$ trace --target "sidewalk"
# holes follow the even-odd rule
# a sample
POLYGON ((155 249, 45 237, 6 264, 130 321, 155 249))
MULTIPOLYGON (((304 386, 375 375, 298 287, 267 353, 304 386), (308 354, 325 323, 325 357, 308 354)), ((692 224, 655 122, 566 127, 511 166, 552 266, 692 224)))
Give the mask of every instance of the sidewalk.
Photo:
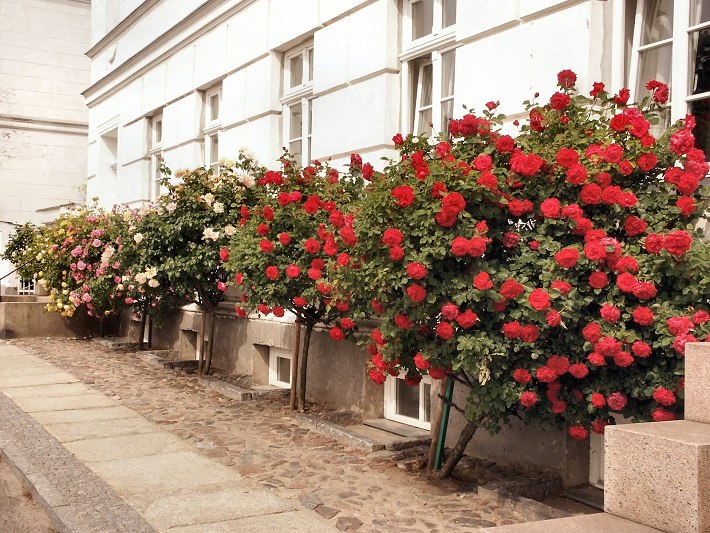
MULTIPOLYGON (((530 509, 484 494, 478 495, 475 483, 448 481, 434 483, 415 472, 408 472, 377 455, 351 448, 300 425, 282 402, 266 400, 237 402, 198 384, 195 375, 182 375, 150 365, 134 353, 118 351, 84 339, 17 339, 0 344, 0 446, 8 456, 33 453, 42 473, 64 499, 50 500, 56 512, 98 521, 94 529, 79 523, 74 531, 144 531, 147 523, 158 530, 254 532, 323 531, 430 533, 477 532, 481 528, 518 523, 536 519, 530 509), (18 434, 32 426, 31 436, 23 442, 7 429, 19 425, 18 434), (92 477, 72 489, 79 467, 92 477), (55 444, 48 452, 28 444, 45 439, 55 444), (97 510, 101 499, 114 515, 97 510), (5 419, 10 411, 23 422, 5 419), (51 456, 63 449, 62 461, 51 456), (135 519, 130 528, 122 525, 135 519)), ((34 474, 39 467, 18 465, 24 473, 34 474)))
POLYGON ((337 530, 317 514, 304 510, 296 502, 283 499, 224 465, 196 454, 186 442, 168 433, 115 400, 88 387, 72 375, 20 349, 0 341, 0 446, 7 461, 18 469, 34 487, 36 500, 43 504, 60 531, 128 531, 132 532, 167 531, 178 533, 250 531, 332 532, 337 530))

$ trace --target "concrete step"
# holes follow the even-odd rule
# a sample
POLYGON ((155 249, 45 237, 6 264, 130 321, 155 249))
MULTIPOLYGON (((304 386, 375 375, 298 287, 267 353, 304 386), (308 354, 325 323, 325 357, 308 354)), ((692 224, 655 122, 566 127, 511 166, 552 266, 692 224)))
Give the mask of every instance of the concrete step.
POLYGON ((570 517, 511 525, 479 529, 480 533, 659 533, 659 530, 605 513, 595 513, 597 514, 579 515, 570 517))

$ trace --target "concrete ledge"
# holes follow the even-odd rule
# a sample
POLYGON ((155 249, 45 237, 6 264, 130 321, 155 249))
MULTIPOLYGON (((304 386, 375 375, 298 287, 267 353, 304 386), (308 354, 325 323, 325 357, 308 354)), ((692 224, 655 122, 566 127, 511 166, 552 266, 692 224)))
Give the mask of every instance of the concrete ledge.
POLYGON ((612 514, 671 533, 696 533, 710 531, 710 425, 685 420, 667 422, 631 424, 620 426, 607 426, 605 434, 605 511, 612 514))
POLYGON ((685 410, 684 419, 693 421, 710 424, 710 396, 708 386, 710 382, 710 343, 687 343, 685 357, 685 410))
POLYGON ((480 533, 659 533, 659 530, 639 524, 605 513, 584 515, 534 522, 528 522, 519 524, 479 529, 480 533))

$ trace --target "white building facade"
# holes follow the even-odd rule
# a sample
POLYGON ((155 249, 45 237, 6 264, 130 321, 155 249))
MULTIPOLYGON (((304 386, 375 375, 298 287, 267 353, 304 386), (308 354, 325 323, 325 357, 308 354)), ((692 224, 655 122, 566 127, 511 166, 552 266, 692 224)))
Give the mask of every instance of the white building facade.
MULTIPOLYGON (((220 158, 234 159, 240 146, 249 148, 263 164, 274 166, 284 146, 304 162, 331 159, 335 165, 348 163, 351 152, 376 165, 382 157, 397 157, 390 138, 397 132, 434 134, 445 131, 448 119, 465 114, 464 105, 480 110, 487 101, 500 101, 499 110, 511 120, 524 118, 522 103, 538 91, 543 102, 555 90, 556 74, 567 67, 577 73, 579 90, 588 91, 595 81, 604 81, 611 93, 628 86, 633 98, 646 96, 644 83, 653 78, 670 84, 673 121, 693 111, 697 116, 696 136, 702 149, 710 145, 710 0, 142 0, 92 0, 91 84, 84 93, 89 110, 88 197, 97 196, 105 208, 117 203, 137 205, 154 200, 160 193, 158 178, 161 157, 170 169, 217 165, 220 158)), ((363 353, 340 354, 339 365, 348 387, 323 379, 324 389, 310 389, 315 398, 427 429, 430 384, 423 381, 419 391, 402 393, 394 380, 382 390, 365 382, 363 353)), ((256 376, 281 375, 279 365, 288 364, 290 332, 252 322, 247 332, 224 322, 224 338, 233 344, 217 360, 226 368, 256 376)), ((487 457, 533 463, 561 472, 567 483, 579 482, 589 471, 552 462, 581 451, 561 433, 551 445, 546 436, 535 436, 522 454, 515 444, 527 438, 518 429, 496 441, 477 436, 472 447, 487 457)), ((316 341, 315 351, 331 352, 326 338, 316 341)), ((309 373, 328 372, 315 362, 309 373)))
MULTIPOLYGON (((84 202, 86 190, 88 111, 81 93, 89 82, 89 60, 84 55, 89 44, 90 0, 0 0, 0 254, 16 225, 27 222, 40 223, 54 219, 61 205, 84 202)), ((12 276, 0 281, 0 293, 22 291, 18 280, 12 276)), ((0 277, 13 270, 9 262, 0 261, 0 277)))

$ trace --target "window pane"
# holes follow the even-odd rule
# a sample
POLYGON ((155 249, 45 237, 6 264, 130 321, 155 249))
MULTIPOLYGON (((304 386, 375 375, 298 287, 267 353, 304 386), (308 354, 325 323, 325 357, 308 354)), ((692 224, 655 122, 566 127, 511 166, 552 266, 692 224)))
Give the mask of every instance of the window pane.
POLYGON ((673 37, 672 36, 673 24, 673 0, 647 0, 644 16, 645 23, 643 30, 641 45, 648 44, 673 37))
POLYGON ((419 111, 418 116, 418 121, 416 131, 417 135, 426 134, 430 134, 432 130, 431 121, 432 123, 432 108, 430 107, 423 110, 419 111))
POLYGON ((210 166, 218 161, 218 135, 214 134, 209 137, 210 146, 210 150, 209 159, 210 166))
POLYGON ((301 104, 295 104, 290 106, 290 118, 289 139, 294 139, 301 138, 302 134, 302 108, 301 104))
POLYGON ((431 385, 424 382, 423 387, 424 403, 424 421, 430 421, 431 407, 431 385))
POLYGON ((451 118, 453 118, 453 107, 454 103, 453 99, 442 102, 441 107, 441 119, 440 132, 448 132, 448 125, 451 118))
POLYGON ((312 48, 308 50, 308 81, 309 81, 313 80, 314 58, 314 52, 313 48, 312 48))
POLYGON ((456 24, 456 0, 443 0, 442 13, 442 27, 446 28, 447 27, 456 24))
POLYGON ((419 400, 420 388, 419 386, 411 387, 406 384, 403 379, 396 379, 396 414, 416 419, 419 419, 419 400))
POLYGON ((210 102, 209 100, 210 108, 210 121, 219 119, 219 94, 215 94, 210 96, 210 102))
POLYGON ((693 131, 696 141, 696 147, 704 150, 706 154, 710 154, 710 98, 700 100, 691 102, 689 112, 696 117, 696 126, 693 131))
POLYGON ((433 67, 431 63, 423 66, 420 82, 420 92, 418 96, 417 104, 419 108, 433 104, 432 103, 433 67))
POLYGON ((691 3, 690 11, 691 13, 691 20, 690 25, 693 26, 706 22, 710 21, 710 0, 705 0, 699 1, 695 0, 697 1, 691 3))
POLYGON ((690 82, 689 91, 692 95, 710 91, 710 29, 703 30, 691 33, 690 38, 690 57, 689 70, 690 82))
POLYGON ((639 100, 649 94, 645 87, 647 82, 654 79, 670 85, 671 79, 671 56, 672 48, 670 43, 666 45, 639 53, 639 65, 638 84, 636 88, 636 95, 639 100))
POLYGON ((154 129, 155 133, 155 143, 160 143, 162 139, 162 120, 157 120, 155 123, 154 129))
POLYGON ((301 161, 302 153, 302 143, 300 139, 298 140, 289 142, 288 150, 290 155, 297 161, 301 161))
POLYGON ((412 39, 416 39, 431 34, 433 30, 433 6, 434 0, 419 0, 412 4, 412 39))
POLYGON ((291 378, 291 360, 287 358, 277 357, 276 372, 277 370, 277 380, 283 382, 290 384, 291 378))
POLYGON ((442 99, 454 95, 455 69, 455 51, 452 50, 441 55, 442 63, 442 74, 441 95, 442 99))
POLYGON ((303 82, 303 58, 302 54, 298 54, 298 55, 291 57, 289 61, 290 83, 289 87, 295 87, 301 85, 303 82))

